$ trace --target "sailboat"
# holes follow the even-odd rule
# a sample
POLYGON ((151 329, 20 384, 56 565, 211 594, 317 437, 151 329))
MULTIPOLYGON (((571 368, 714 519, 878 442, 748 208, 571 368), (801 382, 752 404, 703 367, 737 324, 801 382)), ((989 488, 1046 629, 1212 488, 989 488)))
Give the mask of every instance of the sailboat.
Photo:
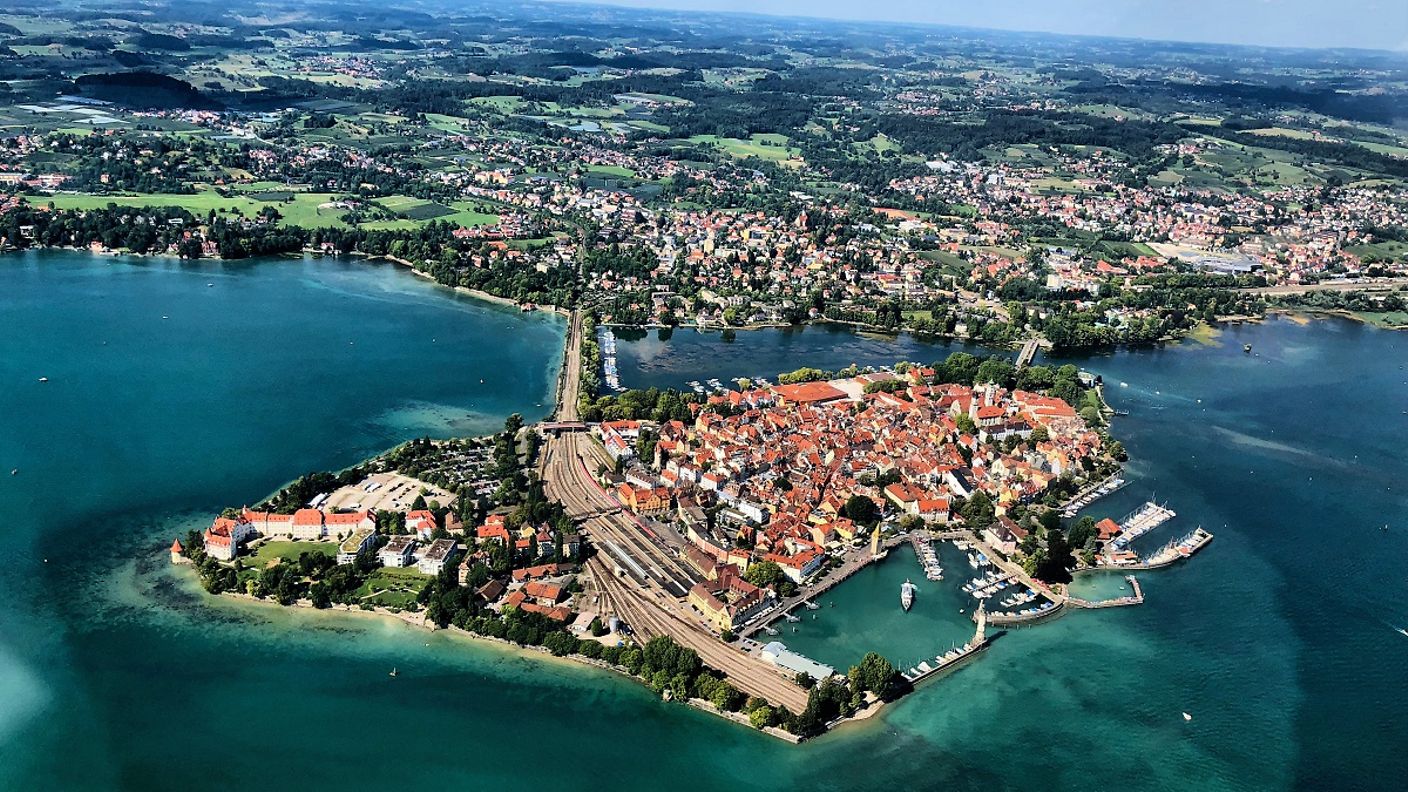
POLYGON ((1188 713, 1183 711, 1182 715, 1185 721, 1190 721, 1192 720, 1192 716, 1188 713))
POLYGON ((394 678, 398 676, 398 670, 394 667, 389 673, 390 677, 394 678))

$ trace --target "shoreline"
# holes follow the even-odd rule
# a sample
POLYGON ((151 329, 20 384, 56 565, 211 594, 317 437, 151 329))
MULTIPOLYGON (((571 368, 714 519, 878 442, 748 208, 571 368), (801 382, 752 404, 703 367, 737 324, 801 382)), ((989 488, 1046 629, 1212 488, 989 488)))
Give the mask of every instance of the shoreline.
MULTIPOLYGON (((232 591, 214 595, 200 590, 201 596, 217 600, 227 598, 232 601, 293 611, 297 609, 341 615, 353 615, 393 620, 432 633, 444 632, 457 638, 484 644, 481 648, 495 647, 509 654, 540 661, 559 662, 572 667, 588 667, 613 674, 649 690, 649 685, 624 667, 576 654, 556 655, 544 647, 517 644, 507 640, 478 634, 453 626, 442 628, 426 622, 424 612, 402 611, 398 613, 379 606, 369 610, 354 606, 338 604, 325 609, 314 608, 310 601, 301 599, 287 606, 274 601, 232 591)), ((754 728, 745 713, 722 710, 702 699, 690 698, 680 703, 724 720, 796 745, 807 740, 776 727, 754 728)), ((869 719, 881 706, 872 705, 856 716, 836 722, 832 728, 843 725, 848 722, 869 719)), ((191 568, 188 560, 181 567, 191 568)))
POLYGON ((350 255, 361 257, 370 260, 385 260, 405 267, 414 275, 430 281, 441 287, 496 305, 515 308, 526 313, 542 310, 564 317, 570 317, 570 311, 564 307, 553 305, 536 305, 532 311, 525 310, 521 304, 511 298, 500 296, 478 289, 460 286, 451 286, 441 283, 429 274, 418 269, 414 263, 405 259, 388 255, 373 255, 354 251, 350 255))

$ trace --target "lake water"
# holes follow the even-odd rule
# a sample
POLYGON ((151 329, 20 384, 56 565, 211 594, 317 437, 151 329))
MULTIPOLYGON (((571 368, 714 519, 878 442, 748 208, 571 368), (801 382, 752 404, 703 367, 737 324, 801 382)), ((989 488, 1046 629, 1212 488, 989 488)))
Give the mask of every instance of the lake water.
MULTIPOLYGON (((0 789, 290 789, 423 788, 716 789, 731 785, 785 789, 1388 789, 1405 775, 1408 639, 1393 630, 1408 620, 1408 456, 1407 337, 1337 321, 1230 327, 1217 346, 1186 345, 1078 360, 1110 381, 1110 401, 1132 413, 1113 427, 1133 455, 1131 486, 1093 511, 1118 516, 1154 491, 1180 513, 1167 533, 1203 524, 1218 538, 1191 563, 1145 576, 1146 606, 1070 615, 1039 627, 1010 631, 973 664, 920 690, 876 719, 796 748, 656 698, 617 676, 364 616, 314 613, 209 599, 164 560, 171 537, 223 505, 256 499, 301 471, 342 466, 409 436, 489 430, 514 410, 536 419, 550 402, 563 331, 561 320, 464 301, 402 271, 365 262, 295 261, 196 265, 55 253, 0 257, 0 466, 21 472, 0 478, 0 544, 6 595, 0 610, 0 789)), ((897 576, 916 576, 911 550, 901 546, 887 563, 848 581, 799 633, 799 646, 840 667, 869 644, 894 653, 946 645, 966 632, 961 598, 922 588, 913 613, 896 627, 897 576)), ((683 379, 847 365, 851 350, 817 358, 758 346, 683 379)))
POLYGON ((702 331, 692 328, 638 330, 616 328, 618 369, 623 387, 687 388, 687 382, 718 379, 727 386, 734 377, 766 378, 775 382, 777 374, 806 366, 832 371, 851 366, 887 366, 903 360, 928 364, 946 357, 953 351, 967 351, 974 354, 1009 353, 960 342, 928 341, 909 334, 890 335, 857 331, 844 324, 821 324, 795 327, 738 331, 732 341, 724 340, 721 330, 702 331))

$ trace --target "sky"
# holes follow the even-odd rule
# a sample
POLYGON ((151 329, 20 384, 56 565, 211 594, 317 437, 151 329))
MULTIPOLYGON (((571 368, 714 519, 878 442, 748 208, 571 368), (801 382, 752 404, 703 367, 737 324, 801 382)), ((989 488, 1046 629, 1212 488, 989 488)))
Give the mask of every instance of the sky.
POLYGON ((876 21, 921 22, 985 28, 1154 39, 1293 47, 1348 47, 1408 51, 1408 0, 879 0, 867 3, 854 0, 590 0, 616 5, 683 10, 709 10, 876 21))

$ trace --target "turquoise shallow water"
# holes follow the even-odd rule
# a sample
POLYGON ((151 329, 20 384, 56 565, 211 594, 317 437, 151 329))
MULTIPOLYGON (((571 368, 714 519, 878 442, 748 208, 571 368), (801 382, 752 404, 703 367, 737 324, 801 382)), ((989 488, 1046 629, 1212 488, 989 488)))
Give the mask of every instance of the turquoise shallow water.
MULTIPOLYGON (((0 617, 0 789, 308 789, 425 786, 716 789, 727 784, 806 789, 1379 789, 1396 786, 1408 767, 1400 706, 1408 696, 1408 640, 1391 629, 1406 621, 1408 376, 1405 337, 1342 322, 1272 323, 1228 329, 1222 344, 1129 352, 1079 361, 1111 380, 1111 401, 1133 413, 1114 427, 1134 455, 1132 487, 1098 508, 1118 515, 1154 490, 1181 513, 1168 532, 1203 523, 1218 539, 1189 565, 1147 576, 1145 607, 1070 616, 1005 636, 976 663, 921 690, 876 720, 795 748, 653 697, 615 676, 373 619, 209 600, 163 561, 171 535, 223 504, 257 498, 300 471, 344 465, 412 434, 486 430, 516 409, 533 419, 550 399, 563 331, 561 321, 463 301, 399 270, 363 262, 264 262, 235 266, 99 259, 59 253, 0 258, 0 467, 22 470, 0 478, 0 546, 6 595, 0 617)), ((845 584, 859 593, 805 625, 811 652, 839 664, 873 640, 896 654, 965 632, 962 615, 942 613, 924 581, 913 625, 890 626, 898 589, 879 579, 872 608, 861 576, 845 584)), ((742 334, 730 351, 745 375, 776 368, 767 335, 742 334)), ((913 569, 906 547, 876 577, 913 569)))

